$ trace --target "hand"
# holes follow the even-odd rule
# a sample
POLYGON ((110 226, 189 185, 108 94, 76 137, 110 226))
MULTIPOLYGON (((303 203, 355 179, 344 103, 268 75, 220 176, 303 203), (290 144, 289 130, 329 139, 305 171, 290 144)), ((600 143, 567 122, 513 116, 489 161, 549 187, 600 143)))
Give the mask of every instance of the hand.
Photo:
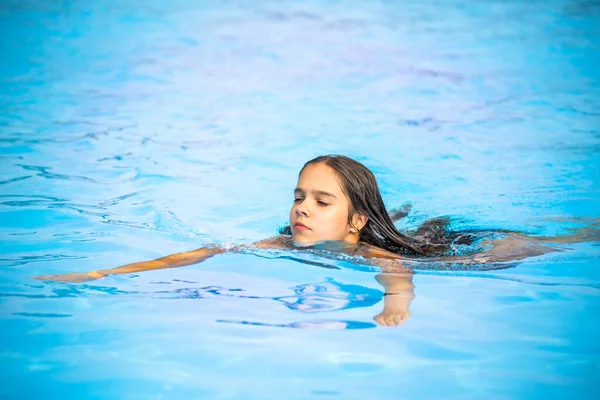
POLYGON ((384 310, 379 314, 374 317, 374 319, 379 325, 384 326, 395 327, 399 325, 403 325, 406 320, 412 315, 408 309, 411 302, 414 298, 414 295, 403 293, 397 294, 389 294, 384 297, 384 310))
POLYGON ((411 314, 409 310, 393 310, 395 311, 388 310, 384 310, 383 312, 375 316, 374 319, 380 326, 396 327, 399 325, 403 325, 405 321, 409 318, 411 314))
POLYGON ((33 277, 33 279, 48 281, 52 281, 70 283, 80 283, 98 279, 98 278, 93 276, 88 273, 67 273, 65 274, 60 274, 46 275, 33 277))

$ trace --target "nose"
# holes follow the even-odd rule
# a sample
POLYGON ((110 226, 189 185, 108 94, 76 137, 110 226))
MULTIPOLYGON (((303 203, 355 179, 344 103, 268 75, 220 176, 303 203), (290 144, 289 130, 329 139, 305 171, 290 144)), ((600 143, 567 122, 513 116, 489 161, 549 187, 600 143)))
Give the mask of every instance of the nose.
POLYGON ((307 217, 310 215, 308 210, 304 202, 302 202, 296 206, 295 211, 297 216, 302 216, 307 217))

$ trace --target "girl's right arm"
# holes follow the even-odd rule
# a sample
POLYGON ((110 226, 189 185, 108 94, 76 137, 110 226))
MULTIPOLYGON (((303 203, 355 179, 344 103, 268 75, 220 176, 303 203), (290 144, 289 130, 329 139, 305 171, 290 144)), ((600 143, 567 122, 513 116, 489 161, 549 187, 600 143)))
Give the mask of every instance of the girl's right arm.
POLYGON ((228 251, 215 245, 214 247, 207 247, 183 253, 178 253, 153 260, 132 263, 115 268, 83 272, 37 276, 33 279, 76 283, 79 282, 84 282, 101 278, 111 275, 131 273, 159 269, 179 267, 199 263, 217 254, 223 253, 228 251))
POLYGON ((285 243, 282 237, 275 237, 258 242, 248 246, 244 245, 231 248, 225 248, 218 246, 210 246, 187 252, 174 254, 153 260, 132 263, 115 268, 74 273, 37 276, 33 279, 76 283, 90 281, 111 275, 132 273, 151 270, 180 267, 199 263, 215 255, 238 250, 245 248, 281 248, 285 243))

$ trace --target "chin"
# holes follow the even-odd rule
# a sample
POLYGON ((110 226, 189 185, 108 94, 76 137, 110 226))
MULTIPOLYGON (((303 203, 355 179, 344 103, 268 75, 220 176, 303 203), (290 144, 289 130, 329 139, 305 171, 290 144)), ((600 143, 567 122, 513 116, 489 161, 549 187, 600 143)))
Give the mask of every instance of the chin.
POLYGON ((310 240, 302 235, 303 234, 298 235, 297 233, 292 233, 292 238, 294 246, 300 247, 309 246, 315 243, 317 241, 311 240, 310 240))

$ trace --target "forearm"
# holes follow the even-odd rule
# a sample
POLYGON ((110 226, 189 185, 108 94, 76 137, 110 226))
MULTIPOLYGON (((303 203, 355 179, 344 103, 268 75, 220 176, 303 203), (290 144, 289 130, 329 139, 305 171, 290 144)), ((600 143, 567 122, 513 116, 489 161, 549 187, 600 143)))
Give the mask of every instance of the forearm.
POLYGON ((409 307, 415 297, 414 290, 414 285, 412 281, 413 274, 387 273, 376 274, 376 279, 384 288, 385 294, 383 298, 384 302, 383 311, 373 318, 381 325, 386 326, 396 326, 403 323, 410 315, 409 307))
POLYGON ((111 269, 98 270, 87 272, 80 272, 38 276, 33 279, 74 283, 79 283, 101 278, 109 275, 131 273, 158 269, 179 267, 199 263, 215 255, 229 251, 220 247, 208 247, 184 253, 179 253, 149 261, 131 263, 123 266, 111 269))
POLYGON ((105 276, 110 275, 133 273, 143 271, 175 267, 180 266, 167 263, 158 259, 155 260, 138 262, 128 264, 118 267, 110 269, 106 269, 89 272, 93 275, 94 272, 98 273, 105 276))
POLYGON ((386 294, 403 293, 415 296, 414 295, 414 285, 412 280, 414 273, 385 273, 385 272, 376 275, 375 279, 381 284, 384 289, 386 294))
POLYGON ((198 263, 218 254, 225 252, 226 250, 219 247, 209 247, 188 252, 175 254, 149 261, 137 262, 110 269, 99 270, 90 272, 91 277, 95 274, 103 276, 118 274, 134 273, 136 272, 160 269, 179 267, 198 263))

